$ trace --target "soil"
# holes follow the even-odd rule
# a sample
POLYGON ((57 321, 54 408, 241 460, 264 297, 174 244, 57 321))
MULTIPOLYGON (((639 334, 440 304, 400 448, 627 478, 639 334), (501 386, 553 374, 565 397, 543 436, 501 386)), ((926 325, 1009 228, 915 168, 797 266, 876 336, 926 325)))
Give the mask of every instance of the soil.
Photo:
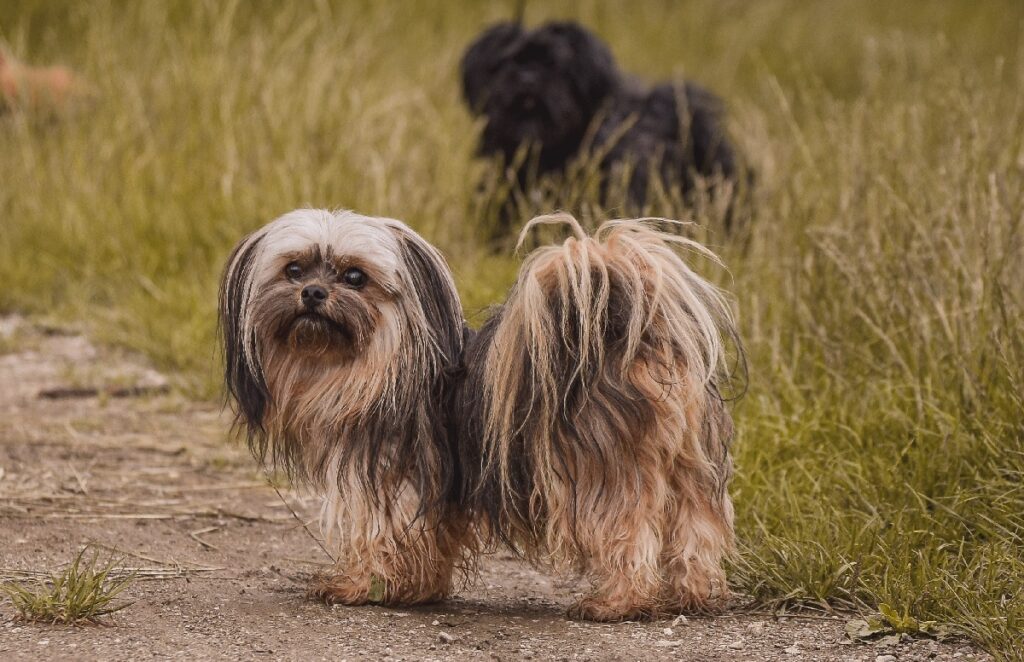
POLYGON ((81 335, 14 317, 0 318, 0 580, 23 580, 27 573, 56 572, 87 544, 134 570, 136 579, 121 596, 131 605, 96 625, 66 626, 21 622, 9 600, 0 601, 0 659, 325 659, 744 660, 948 660, 991 659, 964 642, 852 643, 843 632, 850 615, 782 617, 737 611, 716 617, 608 624, 568 621, 565 611, 583 588, 574 580, 547 576, 503 553, 484 559, 478 579, 448 602, 411 609, 330 607, 306 598, 307 581, 328 559, 295 516, 312 521, 318 509, 315 499, 282 488, 279 496, 230 433, 228 420, 218 405, 186 400, 140 359, 94 345, 81 335))

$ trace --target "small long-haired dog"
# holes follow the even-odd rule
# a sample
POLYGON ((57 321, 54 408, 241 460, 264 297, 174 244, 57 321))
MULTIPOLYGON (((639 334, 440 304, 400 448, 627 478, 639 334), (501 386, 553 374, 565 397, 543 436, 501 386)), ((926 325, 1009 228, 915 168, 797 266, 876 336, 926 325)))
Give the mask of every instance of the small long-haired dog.
POLYGON ((448 430, 448 405, 453 370, 463 350, 463 314, 450 272, 439 252, 403 223, 390 219, 310 209, 288 213, 241 241, 231 256, 221 286, 220 316, 226 361, 226 384, 254 455, 324 495, 321 527, 337 551, 337 567, 314 587, 314 592, 330 602, 409 604, 438 600, 451 593, 453 571, 464 551, 468 529, 450 498, 459 479, 457 457, 448 430))
POLYGON ((574 234, 561 245, 539 248, 526 259, 507 300, 467 345, 465 378, 460 384, 456 408, 459 415, 464 465, 475 471, 473 514, 486 540, 503 542, 535 561, 578 570, 592 581, 593 592, 572 607, 574 617, 605 621, 715 608, 728 593, 722 563, 733 546, 733 508, 726 488, 732 472, 729 446, 733 433, 732 421, 718 390, 725 373, 724 342, 736 338, 729 308, 716 288, 698 276, 671 247, 675 245, 714 257, 698 244, 639 221, 608 221, 590 238, 572 216, 560 215, 533 219, 523 232, 540 223, 566 223, 574 234))
POLYGON ((14 107, 31 110, 61 110, 67 108, 73 100, 85 96, 91 92, 87 85, 68 68, 60 66, 40 67, 26 65, 0 50, 0 114, 8 107, 14 107))
POLYGON ((450 272, 439 253, 401 222, 343 212, 300 210, 284 216, 241 241, 231 256, 222 284, 220 310, 229 391, 256 458, 285 469, 323 494, 322 527, 338 549, 338 565, 315 585, 313 593, 330 602, 408 604, 439 600, 452 592, 454 571, 471 566, 476 554, 503 543, 536 563, 581 571, 593 582, 593 592, 573 607, 574 616, 597 620, 618 620, 716 607, 727 594, 722 562, 733 546, 733 509, 729 498, 731 419, 718 390, 724 378, 724 344, 734 333, 729 310, 720 292, 690 269, 673 247, 713 256, 693 241, 659 231, 644 221, 609 221, 590 237, 570 215, 539 217, 528 224, 522 236, 538 224, 565 223, 574 234, 561 245, 539 248, 526 259, 507 300, 476 334, 466 329, 450 272))
MULTIPOLYGON (((550 22, 530 31, 517 22, 501 22, 486 29, 467 49, 461 62, 463 96, 471 112, 486 119, 478 148, 480 155, 497 158, 512 174, 516 195, 528 194, 542 175, 565 172, 571 165, 595 159, 601 179, 601 197, 606 205, 623 205, 632 213, 641 212, 653 187, 667 193, 677 190, 686 197, 696 189, 698 178, 705 178, 715 192, 728 189, 730 197, 740 175, 735 152, 724 131, 722 104, 714 94, 692 83, 662 83, 649 88, 620 72, 608 47, 598 37, 574 22, 550 22), (610 184, 625 181, 625 199, 609 199, 610 184)), ((511 217, 511 210, 503 209, 503 218, 511 217)))

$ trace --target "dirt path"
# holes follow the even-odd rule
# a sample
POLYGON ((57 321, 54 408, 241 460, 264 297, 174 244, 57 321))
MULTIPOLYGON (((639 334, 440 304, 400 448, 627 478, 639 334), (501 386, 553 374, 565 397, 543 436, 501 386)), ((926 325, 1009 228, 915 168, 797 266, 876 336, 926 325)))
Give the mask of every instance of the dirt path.
MULTIPOLYGON (((485 560, 481 579, 448 603, 410 610, 328 607, 304 598, 306 579, 326 559, 239 447, 228 441, 226 421, 216 406, 189 402, 167 390, 162 377, 128 357, 94 347, 81 336, 0 317, 0 576, 9 578, 17 571, 55 571, 88 542, 117 549, 140 574, 125 596, 134 604, 110 619, 110 626, 66 627, 17 623, 10 602, 0 603, 0 659, 396 659, 522 659, 865 660, 988 659, 966 646, 920 641, 885 647, 846 643, 843 620, 777 619, 736 614, 714 619, 607 625, 571 622, 563 615, 578 585, 555 581, 506 556, 485 560)), ((306 518, 316 513, 316 502, 287 491, 284 497, 306 518)))

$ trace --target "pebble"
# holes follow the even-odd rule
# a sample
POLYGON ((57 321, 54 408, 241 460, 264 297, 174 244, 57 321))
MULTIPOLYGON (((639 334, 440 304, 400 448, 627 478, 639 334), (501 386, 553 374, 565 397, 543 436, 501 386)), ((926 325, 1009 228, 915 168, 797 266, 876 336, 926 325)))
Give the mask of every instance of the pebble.
POLYGON ((798 646, 794 645, 784 649, 784 652, 789 655, 798 655, 802 654, 802 650, 798 646))
POLYGON ((884 655, 879 655, 875 657, 875 662, 897 662, 897 659, 895 655, 883 654, 884 655))
POLYGON ((740 650, 745 647, 745 643, 741 640, 731 642, 726 646, 730 649, 735 650, 740 650))
POLYGON ((455 636, 443 631, 438 634, 438 639, 441 643, 448 644, 455 643, 459 638, 455 636))
POLYGON ((667 636, 671 636, 673 635, 673 631, 671 628, 667 627, 663 629, 663 633, 667 636))

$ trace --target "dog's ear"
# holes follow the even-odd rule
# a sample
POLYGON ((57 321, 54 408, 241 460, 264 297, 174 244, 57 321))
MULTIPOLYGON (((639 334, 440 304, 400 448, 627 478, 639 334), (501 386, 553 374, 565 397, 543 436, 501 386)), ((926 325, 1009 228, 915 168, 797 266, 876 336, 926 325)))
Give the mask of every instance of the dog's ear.
POLYGON ((463 341, 463 317, 461 305, 448 264, 438 250, 417 234, 404 225, 395 224, 390 227, 397 237, 408 276, 407 286, 418 303, 433 344, 442 357, 442 367, 449 367, 460 361, 463 341))
POLYGON ((551 40, 568 45, 571 55, 561 58, 559 64, 563 74, 573 81, 581 100, 587 107, 595 108, 619 85, 620 77, 612 54, 608 46, 598 37, 575 22, 551 22, 537 30, 538 36, 546 32, 551 40))
POLYGON ((486 29, 466 50, 460 64, 464 99, 472 112, 479 113, 487 96, 491 82, 506 49, 524 33, 523 28, 519 22, 500 22, 486 29))
POLYGON ((231 254, 222 278, 219 296, 219 327, 223 345, 225 362, 225 384, 228 395, 236 402, 238 422, 245 425, 251 442, 262 430, 263 417, 269 397, 269 392, 258 361, 258 351, 255 338, 244 319, 250 312, 254 261, 262 239, 262 235, 253 235, 241 241, 231 254))

